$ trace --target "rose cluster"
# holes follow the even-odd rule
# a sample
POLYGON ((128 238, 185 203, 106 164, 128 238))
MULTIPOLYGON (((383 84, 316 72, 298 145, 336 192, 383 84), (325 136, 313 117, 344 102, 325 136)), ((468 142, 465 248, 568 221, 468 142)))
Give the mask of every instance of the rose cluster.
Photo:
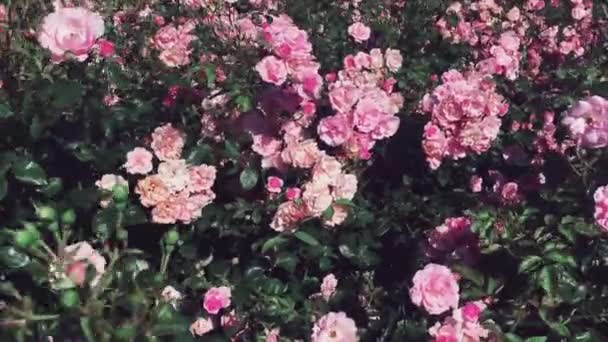
POLYGON ((271 228, 277 231, 290 231, 295 229, 297 223, 307 218, 323 218, 323 222, 326 226, 333 227, 342 223, 348 215, 348 207, 344 204, 340 204, 339 200, 351 201, 357 191, 357 177, 353 174, 345 173, 340 162, 334 157, 328 155, 323 152, 318 152, 311 169, 311 180, 302 185, 301 197, 294 198, 289 196, 288 200, 280 205, 271 223, 271 228))
POLYGON ((342 146, 346 155, 352 158, 369 159, 375 142, 393 136, 399 127, 400 119, 395 115, 403 107, 403 98, 400 93, 393 91, 396 80, 386 75, 390 72, 396 72, 400 69, 403 62, 403 58, 398 50, 388 49, 384 53, 379 49, 373 49, 369 53, 359 52, 355 55, 349 55, 344 58, 344 69, 339 71, 337 75, 331 74, 326 77, 330 80, 329 91, 329 99, 336 114, 322 119, 319 124, 317 130, 321 140, 332 147, 342 146))
POLYGON ((152 209, 152 221, 156 223, 169 224, 178 222, 189 223, 201 216, 203 208, 212 202, 215 198, 215 194, 212 189, 216 176, 216 167, 207 165, 188 165, 181 155, 184 144, 184 138, 183 133, 175 128, 170 123, 155 129, 152 136, 151 148, 155 155, 143 147, 137 147, 127 154, 127 160, 124 166, 129 174, 147 175, 146 177, 138 181, 135 191, 138 195, 143 206, 152 209), (153 159, 154 155, 160 161, 156 174, 148 175, 153 168, 153 159))
POLYGON ((508 111, 508 106, 503 97, 496 92, 496 86, 491 78, 475 72, 463 74, 455 70, 450 70, 442 75, 442 84, 437 87, 430 93, 425 95, 422 102, 422 110, 431 115, 431 121, 425 126, 423 136, 423 148, 426 155, 427 161, 432 169, 437 169, 441 164, 443 159, 447 157, 455 160, 460 159, 471 153, 479 154, 488 150, 500 131, 501 119, 508 111))
POLYGON ((577 145, 584 148, 600 148, 608 146, 608 100, 599 96, 592 96, 581 100, 576 103, 566 112, 562 122, 568 130, 571 138, 576 141, 577 145))
POLYGON ((191 62, 190 57, 192 53, 192 49, 189 48, 190 43, 197 38, 192 33, 196 26, 194 21, 189 20, 184 23, 177 25, 173 23, 168 24, 160 28, 150 40, 153 47, 160 52, 159 59, 167 66, 173 68, 189 64, 191 62))

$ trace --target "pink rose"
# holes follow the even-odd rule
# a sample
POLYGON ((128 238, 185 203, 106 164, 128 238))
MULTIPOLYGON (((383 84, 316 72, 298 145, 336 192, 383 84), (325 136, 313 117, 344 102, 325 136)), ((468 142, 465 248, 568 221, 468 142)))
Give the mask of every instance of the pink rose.
POLYGON ((324 218, 323 223, 325 226, 330 227, 334 227, 340 225, 345 221, 348 216, 349 211, 347 206, 334 204, 332 206, 333 213, 331 217, 329 218, 324 218))
POLYGON ((329 146, 338 146, 344 144, 348 140, 352 133, 352 124, 348 116, 339 114, 321 119, 317 128, 317 132, 321 140, 329 146))
POLYGON ((364 24, 360 22, 356 22, 348 27, 348 32, 349 34, 356 42, 361 43, 368 40, 370 38, 371 32, 370 28, 364 24))
POLYGON ((291 188, 287 188, 286 193, 286 198, 290 201, 292 201, 301 197, 301 191, 299 188, 293 187, 289 187, 291 188))
POLYGON ((308 139, 301 142, 297 143, 288 144, 286 148, 282 151, 281 156, 284 162, 298 168, 308 168, 312 167, 320 156, 320 151, 318 147, 316 142, 312 139, 308 139))
POLYGON ((332 273, 327 275, 323 278, 323 280, 321 286, 321 294, 326 301, 330 301, 328 300, 335 294, 337 285, 338 285, 338 281, 334 274, 332 273))
POLYGON ((275 328, 269 331, 267 329, 265 332, 266 335, 265 338, 265 342, 279 342, 279 338, 280 330, 277 328, 275 328))
POLYGON ((459 299, 459 286, 456 277, 449 268, 441 265, 431 263, 426 265, 423 269, 416 272, 413 279, 413 285, 410 291, 410 296, 413 303, 418 306, 422 306, 429 314, 438 315, 447 311, 451 308, 457 308, 459 299))
POLYGON ((333 199, 329 188, 326 184, 318 183, 313 181, 304 185, 304 189, 302 199, 306 208, 307 212, 310 216, 316 217, 320 217, 324 211, 332 205, 333 199))
POLYGON ((170 195, 169 190, 163 180, 157 175, 152 175, 138 181, 135 191, 140 197, 140 201, 144 207, 150 207, 155 206, 161 202, 167 201, 170 195))
POLYGON ((282 189, 283 184, 283 180, 280 178, 275 176, 271 176, 267 178, 266 188, 268 192, 273 193, 280 193, 282 189))
POLYGON ((152 171, 153 167, 152 162, 153 156, 151 152, 144 148, 136 147, 131 151, 127 153, 127 161, 124 165, 128 174, 140 174, 145 175, 152 171))
POLYGON ((397 72, 401 67, 403 62, 403 58, 399 50, 389 49, 387 49, 385 53, 386 67, 392 72, 397 72))
POLYGON ((186 65, 191 62, 190 57, 192 51, 185 48, 174 48, 170 49, 164 50, 159 54, 159 59, 167 66, 173 68, 186 65))
POLYGON ((342 174, 337 177, 334 189, 333 190, 333 195, 335 200, 344 199, 348 200, 352 200, 357 190, 358 182, 357 177, 353 174, 342 174))
POLYGON ((266 82, 274 84, 278 86, 282 85, 286 81, 287 77, 287 69, 285 63, 281 60, 273 56, 267 56, 256 64, 255 68, 262 79, 266 82))
POLYGON ((482 191, 483 179, 480 177, 476 175, 473 175, 470 180, 470 188, 472 192, 477 193, 482 191))
POLYGON ((311 342, 325 342, 329 341, 350 342, 356 342, 359 340, 357 334, 357 328, 355 322, 343 312, 331 312, 320 318, 316 323, 315 323, 311 337, 311 342))
POLYGON ((260 134, 256 135, 252 135, 253 141, 252 149, 261 156, 266 157, 271 156, 279 152, 282 144, 280 140, 267 136, 260 134))
POLYGON ((189 184, 187 185, 188 189, 192 192, 202 192, 211 189, 216 179, 217 170, 214 166, 204 165, 190 167, 188 170, 189 176, 189 184))
POLYGON ((594 196, 595 206, 594 217, 596 222, 603 230, 608 231, 608 186, 601 186, 595 191, 594 196))
POLYGON ((271 228, 278 232, 289 231, 293 231, 299 221, 304 218, 305 214, 305 208, 294 201, 289 201, 281 204, 278 208, 276 212, 270 225, 271 228))
POLYGON ((206 334, 212 331, 213 329, 213 323, 211 319, 209 318, 199 318, 194 322, 192 323, 189 330, 193 336, 201 336, 206 334))
POLYGON ((86 270, 89 264, 91 265, 95 271, 95 276, 91 281, 90 285, 94 286, 98 283, 105 271, 106 259, 87 242, 79 242, 65 247, 64 251, 65 255, 65 261, 67 265, 66 273, 77 285, 82 286, 84 283, 86 276, 86 270))
POLYGON ((53 62, 60 62, 69 57, 73 57, 80 62, 86 60, 97 39, 104 34, 104 22, 102 17, 98 14, 82 7, 63 7, 48 15, 43 20, 42 25, 38 35, 38 40, 42 47, 48 49, 51 53, 53 62))
POLYGON ((333 109, 340 113, 346 114, 350 112, 352 108, 357 102, 361 96, 361 92, 358 88, 351 84, 346 84, 332 88, 329 94, 329 98, 333 109))
POLYGON ((115 47, 114 43, 108 40, 104 39, 99 39, 97 42, 97 46, 99 55, 104 58, 110 57, 114 55, 115 53, 115 47))
POLYGON ((167 124, 156 128, 152 134, 152 140, 151 147, 158 159, 162 161, 172 160, 180 158, 184 144, 184 136, 182 132, 174 127, 170 124, 167 124))
POLYGON ((208 290, 207 291, 204 296, 203 305, 204 309, 210 314, 217 314, 220 310, 228 307, 231 303, 231 292, 230 288, 222 286, 223 287, 213 287, 208 290))

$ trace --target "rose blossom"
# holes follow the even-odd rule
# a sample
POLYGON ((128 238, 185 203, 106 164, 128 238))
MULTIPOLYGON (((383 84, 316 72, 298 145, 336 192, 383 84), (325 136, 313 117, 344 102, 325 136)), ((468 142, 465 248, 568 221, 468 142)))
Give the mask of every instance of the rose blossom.
POLYGON ((338 281, 334 274, 332 273, 327 275, 323 278, 323 280, 321 286, 321 294, 326 301, 330 301, 328 300, 335 294, 337 285, 338 285, 338 281))
POLYGON ((213 323, 211 319, 209 318, 199 318, 194 322, 192 323, 189 329, 192 335, 195 336, 200 336, 204 335, 213 330, 213 323))
POLYGON ((357 177, 353 174, 340 174, 336 179, 335 186, 333 190, 333 195, 336 200, 343 199, 352 200, 357 190, 358 182, 357 177))
POLYGON ((320 217, 325 210, 330 207, 333 201, 333 198, 327 185, 322 183, 318 183, 314 182, 310 182, 304 185, 303 189, 304 189, 302 197, 303 202, 309 215, 315 217, 320 217))
POLYGON ((392 72, 397 72, 401 67, 403 62, 403 58, 399 50, 391 49, 390 48, 386 50, 385 55, 386 65, 388 69, 392 72))
POLYGON ((481 192, 482 190, 483 183, 483 179, 480 177, 476 175, 473 175, 470 180, 470 188, 472 192, 477 193, 481 192))
POLYGON ((275 328, 271 330, 269 330, 265 329, 265 342, 279 342, 280 329, 279 328, 275 328))
POLYGON ((327 227, 333 227, 337 226, 341 224, 345 221, 348 216, 349 211, 347 206, 343 205, 341 205, 333 204, 331 207, 333 211, 332 217, 328 218, 324 218, 323 220, 323 224, 327 227))
POLYGON ((256 64, 255 68, 258 73, 262 79, 266 82, 274 84, 278 86, 282 85, 286 81, 287 77, 287 69, 283 61, 273 56, 267 56, 256 64))
POLYGON ((294 201, 290 201, 280 204, 276 212, 270 225, 272 229, 278 232, 289 231, 293 230, 298 222, 305 216, 305 208, 294 201))
POLYGON ((140 197, 140 201, 144 207, 151 207, 156 205, 161 202, 167 201, 170 195, 169 190, 161 178, 157 175, 152 175, 138 181, 136 186, 135 191, 140 197))
POLYGON ((298 168, 308 168, 312 167, 320 155, 320 151, 315 140, 310 139, 297 143, 287 144, 287 147, 282 151, 281 156, 284 162, 298 168))
POLYGON ((571 137, 575 140, 580 147, 589 148, 600 148, 608 146, 608 100, 598 96, 591 96, 579 101, 568 110, 562 122, 568 129, 571 137))
POLYGON ((67 266, 66 273, 71 280, 78 286, 82 286, 86 278, 87 265, 92 265, 95 271, 95 276, 91 281, 90 285, 95 286, 99 281, 105 271, 106 261, 104 257, 98 252, 87 242, 79 242, 74 244, 66 246, 64 250, 65 256, 65 262, 67 266))
POLYGON ((371 31, 369 27, 364 24, 360 22, 356 22, 348 27, 348 32, 349 34, 356 42, 361 43, 369 39, 371 34, 371 31))
POLYGON ((151 147, 158 159, 162 161, 177 159, 181 156, 182 150, 184 146, 184 140, 183 133, 179 130, 175 128, 170 124, 166 124, 155 129, 152 134, 152 140, 151 147))
POLYGON ((595 206, 594 217, 597 224, 602 228, 608 232, 608 186, 601 186, 595 191, 594 196, 595 206))
POLYGON ((326 342, 330 341, 343 342, 355 342, 359 340, 357 334, 357 328, 354 321, 343 312, 331 312, 321 317, 316 323, 315 323, 311 337, 311 342, 326 342))
POLYGON ((206 311, 211 314, 217 314, 220 310, 228 307, 231 303, 231 290, 227 287, 223 286, 221 287, 212 287, 205 293, 203 302, 203 306, 206 311))
POLYGON ((459 288, 457 280, 455 276, 450 269, 445 266, 431 263, 426 265, 423 269, 416 272, 413 279, 413 285, 410 291, 410 296, 413 303, 418 306, 422 306, 430 314, 436 315, 441 314, 451 308, 457 308, 459 299, 459 288))
POLYGON ((152 171, 153 167, 152 162, 153 156, 151 152, 144 148, 136 147, 131 151, 127 153, 127 161, 124 165, 128 174, 140 174, 145 175, 152 171))
POLYGON ((44 18, 38 36, 38 40, 41 46, 48 49, 51 53, 53 62, 60 62, 72 56, 77 60, 82 62, 86 60, 97 39, 104 34, 104 22, 102 17, 98 14, 82 7, 62 7, 55 10, 44 18))
POLYGON ((201 192, 209 190, 213 187, 216 178, 217 170, 214 166, 213 167, 205 164, 197 166, 192 166, 188 168, 189 178, 189 182, 187 185, 187 187, 190 192, 201 192))
POLYGON ((295 187, 291 187, 286 189, 286 198, 291 201, 300 198, 301 194, 301 190, 299 188, 295 187))
POLYGON ((338 146, 344 144, 348 140, 352 133, 352 123, 347 115, 333 115, 322 119, 318 125, 317 132, 321 140, 329 146, 338 146))
POLYGON ((280 193, 282 189, 283 184, 283 180, 280 178, 275 176, 271 176, 267 178, 267 182, 266 187, 267 191, 271 193, 280 193))
POLYGON ((161 295, 161 297, 164 302, 172 304, 175 307, 176 302, 180 301, 183 297, 182 293, 181 293, 172 286, 167 286, 162 290, 161 295))

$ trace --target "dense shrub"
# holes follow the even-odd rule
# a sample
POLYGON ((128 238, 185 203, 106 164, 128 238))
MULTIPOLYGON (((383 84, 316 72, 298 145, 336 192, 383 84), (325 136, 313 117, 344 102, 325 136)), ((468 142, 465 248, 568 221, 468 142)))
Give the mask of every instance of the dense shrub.
POLYGON ((0 0, 0 338, 4 341, 365 341, 608 341, 608 239, 608 152, 608 4, 601 0, 203 0, 57 0, 53 1, 0 0))

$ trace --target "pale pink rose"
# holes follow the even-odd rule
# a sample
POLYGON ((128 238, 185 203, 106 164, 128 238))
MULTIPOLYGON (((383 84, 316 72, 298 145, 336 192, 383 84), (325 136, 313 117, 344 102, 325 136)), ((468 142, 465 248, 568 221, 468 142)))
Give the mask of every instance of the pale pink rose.
POLYGON ((386 50, 385 55, 385 59, 387 68, 392 72, 397 72, 401 67, 403 62, 403 58, 399 50, 391 49, 390 48, 386 50))
POLYGON ((596 222, 604 231, 608 231, 608 186, 601 186, 595 191, 594 196, 595 206, 594 217, 596 222))
POLYGON ((318 183, 314 182, 310 182, 304 185, 303 188, 302 200, 306 208, 308 215, 315 217, 320 217, 323 213, 326 210, 332 205, 333 199, 329 188, 326 184, 318 183))
POLYGON ((330 312, 319 319, 314 325, 311 337, 311 342, 327 342, 331 341, 342 342, 357 342, 359 339, 357 335, 357 328, 355 322, 343 312, 330 312))
POLYGON ((213 329, 213 321, 209 318, 199 318, 194 322, 192 323, 189 330, 193 336, 201 336, 206 334, 212 331, 213 329))
POLYGON ((415 305, 423 307, 429 314, 438 315, 447 311, 451 308, 457 308, 459 299, 459 286, 456 277, 449 268, 442 265, 434 264, 427 264, 423 269, 416 272, 413 279, 413 285, 410 291, 410 296, 412 301, 415 305))
POLYGON ((271 176, 267 178, 266 188, 268 192, 273 193, 279 193, 282 191, 283 181, 281 178, 275 176, 271 176))
POLYGON ((156 206, 157 204, 168 200, 170 196, 170 192, 162 179, 157 175, 152 175, 138 181, 135 191, 140 197, 141 204, 145 207, 149 207, 156 206))
POLYGON ((252 149, 261 156, 266 157, 273 155, 279 152, 283 143, 280 140, 267 136, 260 134, 257 135, 252 135, 253 141, 252 149))
POLYGON ((349 34, 356 42, 361 43, 368 40, 370 38, 371 34, 371 29, 367 26, 364 24, 360 22, 356 22, 348 27, 348 32, 349 34))
POLYGON ((600 148, 608 146, 608 100, 599 96, 590 96, 574 104, 567 112, 562 122, 569 131, 571 137, 577 142, 578 146, 586 148, 600 148))
POLYGON ((106 259, 87 242, 79 242, 74 244, 66 246, 64 250, 65 258, 64 262, 67 266, 66 273, 74 282, 77 286, 82 286, 86 278, 86 272, 88 265, 92 265, 95 271, 95 276, 91 281, 90 285, 95 286, 99 281, 105 271, 106 259))
POLYGON ((290 201, 292 201, 301 197, 301 191, 299 188, 295 187, 291 187, 286 189, 286 198, 290 201))
POLYGON ((352 200, 357 191, 358 183, 357 177, 353 174, 340 174, 336 179, 335 188, 334 186, 333 193, 334 199, 337 200, 341 199, 352 200))
POLYGON ((152 162, 153 156, 151 152, 144 148, 136 147, 131 151, 127 153, 127 161, 124 165, 128 174, 140 174, 145 175, 152 171, 153 167, 152 162))
POLYGON ((227 287, 223 286, 221 287, 213 287, 208 290, 204 295, 203 304, 204 309, 210 314, 216 314, 222 309, 229 307, 231 303, 231 290, 227 287))
POLYGON ((272 229, 278 232, 291 231, 295 229, 298 222, 305 217, 305 208, 294 201, 290 201, 280 204, 276 212, 270 225, 272 229))
POLYGON ((163 301, 167 303, 174 304, 181 300, 183 297, 182 293, 177 290, 172 286, 166 286, 161 292, 161 297, 163 301))
POLYGON ((519 192, 519 187, 517 183, 515 182, 509 182, 505 184, 504 184, 501 189, 500 194, 502 202, 506 204, 513 204, 517 203, 521 200, 521 196, 519 192))
POLYGON ((173 25, 166 25, 159 29, 154 36, 151 41, 155 48, 162 51, 172 49, 181 44, 180 39, 180 35, 177 27, 173 25))
MULTIPOLYGON (((214 192, 210 190, 205 190, 205 191, 192 195, 187 199, 186 204, 186 209, 188 213, 190 221, 194 221, 202 216, 202 209, 214 201, 216 196, 214 192)), ((188 222, 184 220, 186 223, 188 222)))
POLYGON ((335 157, 327 155, 323 152, 313 168, 312 173, 312 178, 316 184, 320 184, 331 185, 335 185, 339 176, 341 175, 342 165, 335 157))
POLYGON ((48 15, 44 18, 38 35, 38 40, 41 46, 49 50, 52 56, 52 60, 56 62, 61 62, 67 58, 72 57, 81 62, 87 59, 89 52, 94 46, 96 41, 104 32, 104 23, 103 19, 100 15, 85 8, 79 7, 63 7, 48 15))
POLYGON ((267 56, 256 64, 255 68, 258 73, 262 79, 266 82, 274 84, 278 86, 282 85, 287 79, 287 69, 285 63, 281 60, 273 56, 267 56))
POLYGON ((151 147, 158 159, 163 161, 179 159, 181 155, 184 144, 184 134, 179 130, 175 128, 170 124, 166 124, 155 129, 152 134, 152 140, 151 147))
POLYGON ((351 84, 346 84, 339 86, 335 87, 330 90, 329 97, 333 109, 340 113, 346 114, 350 112, 352 108, 357 102, 361 96, 361 92, 358 88, 351 84))
POLYGON ((7 22, 8 20, 8 12, 6 7, 4 4, 0 4, 0 23, 7 22))
POLYGON ((384 115, 371 133, 371 137, 376 140, 386 139, 396 134, 400 124, 400 120, 398 116, 384 115))
POLYGON ((189 167, 188 171, 189 175, 189 182, 187 186, 190 192, 200 192, 204 191, 209 190, 213 187, 216 177, 217 173, 217 169, 213 166, 203 164, 203 165, 189 167))
POLYGON ((364 52, 358 52, 354 57, 355 63, 357 67, 357 69, 365 68, 366 69, 370 69, 371 67, 372 60, 370 55, 364 52))
POLYGON ((266 334, 265 338, 265 342, 279 342, 280 330, 279 328, 275 328, 271 330, 265 330, 265 334, 266 334))
POLYGON ((483 179, 480 177, 476 175, 473 175, 470 180, 470 188, 472 192, 477 193, 478 193, 482 191, 483 179))
POLYGON ((377 48, 370 50, 370 54, 371 64, 370 63, 371 68, 377 70, 383 68, 384 64, 384 55, 383 55, 381 50, 377 48))
POLYGON ((186 223, 190 222, 192 218, 190 210, 188 208, 188 197, 183 194, 178 195, 172 195, 166 200, 156 204, 152 210, 152 222, 160 224, 174 224, 178 221, 182 221, 186 223))
POLYGON ((349 211, 347 206, 343 205, 332 204, 333 215, 329 218, 324 218, 323 223, 325 226, 330 227, 334 227, 340 225, 345 221, 348 216, 349 211))
POLYGON ((320 151, 315 140, 309 139, 301 142, 297 143, 288 144, 284 150, 282 151, 281 156, 284 162, 293 166, 297 168, 308 168, 312 167, 320 156, 320 151))
POLYGON ((180 48, 174 48, 161 51, 159 58, 166 66, 173 68, 186 65, 190 63, 191 61, 190 57, 192 50, 187 50, 189 49, 178 47, 180 48))
POLYGON ((519 20, 521 17, 521 13, 520 9, 516 6, 507 12, 507 16, 508 20, 514 22, 519 21, 519 20))
POLYGON ((338 284, 338 280, 337 279, 333 273, 332 273, 325 276, 322 281, 321 288, 321 294, 323 298, 327 301, 329 301, 334 295, 336 291, 336 288, 338 284))
POLYGON ((348 140, 352 133, 352 123, 347 115, 334 115, 321 119, 317 128, 317 132, 321 140, 329 146, 338 146, 344 144, 348 140))
POLYGON ((188 167, 185 160, 181 159, 175 160, 170 160, 160 163, 158 167, 158 177, 160 177, 169 190, 175 193, 180 192, 185 189, 191 183, 190 174, 188 167))

